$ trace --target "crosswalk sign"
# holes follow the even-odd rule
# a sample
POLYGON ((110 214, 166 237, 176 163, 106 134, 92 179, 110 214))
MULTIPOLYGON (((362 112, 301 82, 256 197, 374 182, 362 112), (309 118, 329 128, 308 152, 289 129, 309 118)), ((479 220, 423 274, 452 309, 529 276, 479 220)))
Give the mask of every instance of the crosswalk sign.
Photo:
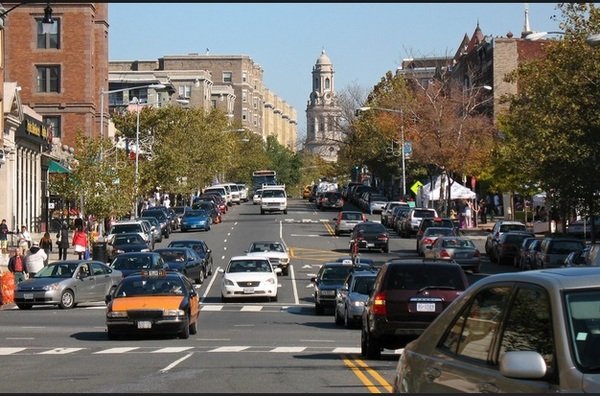
POLYGON ((419 189, 420 188, 424 185, 419 181, 416 181, 410 188, 411 191, 415 194, 417 194, 419 189))

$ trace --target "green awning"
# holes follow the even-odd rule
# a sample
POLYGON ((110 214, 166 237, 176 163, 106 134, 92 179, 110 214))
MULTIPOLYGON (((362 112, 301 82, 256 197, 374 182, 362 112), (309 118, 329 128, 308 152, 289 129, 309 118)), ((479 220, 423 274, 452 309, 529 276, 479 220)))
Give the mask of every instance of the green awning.
POLYGON ((48 169, 49 173, 71 173, 71 171, 59 163, 53 160, 51 160, 48 169))

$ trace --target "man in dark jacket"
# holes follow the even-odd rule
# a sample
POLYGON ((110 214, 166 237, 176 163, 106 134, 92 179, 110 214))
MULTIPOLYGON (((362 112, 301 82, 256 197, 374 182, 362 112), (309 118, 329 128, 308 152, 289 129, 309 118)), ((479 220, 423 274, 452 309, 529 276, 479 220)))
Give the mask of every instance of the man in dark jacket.
POLYGON ((0 247, 1 253, 7 253, 8 245, 8 238, 9 230, 5 219, 2 219, 2 221, 0 224, 0 247))
POLYGON ((58 233, 56 237, 57 243, 59 250, 59 255, 58 260, 67 260, 67 250, 70 245, 69 235, 69 231, 67 223, 63 222, 62 226, 58 233))
POLYGON ((21 249, 14 249, 11 254, 11 258, 9 259, 8 266, 9 271, 14 274, 15 286, 19 283, 25 280, 26 267, 25 260, 21 253, 21 249))

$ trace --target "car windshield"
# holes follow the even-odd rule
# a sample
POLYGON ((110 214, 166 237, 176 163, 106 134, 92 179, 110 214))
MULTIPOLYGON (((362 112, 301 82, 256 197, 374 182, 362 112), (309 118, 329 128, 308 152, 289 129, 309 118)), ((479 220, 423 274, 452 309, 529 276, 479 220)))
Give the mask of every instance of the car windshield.
POLYGON ((412 290, 419 290, 425 287, 435 288, 435 286, 445 288, 449 287, 458 290, 464 290, 465 286, 459 272, 455 266, 437 266, 433 268, 429 265, 418 264, 420 265, 392 265, 389 269, 389 273, 387 281, 387 289, 392 290, 401 290, 405 289, 412 290))
POLYGON ((282 190, 264 190, 262 194, 262 198, 284 198, 285 196, 285 192, 282 190))
POLYGON ((284 252, 283 246, 279 243, 270 243, 266 242, 268 243, 253 243, 250 252, 267 252, 271 251, 278 252, 284 252))
POLYGON ((230 263, 227 272, 230 273, 253 272, 273 272, 269 262, 264 260, 236 260, 231 262, 230 263))
POLYGON ((505 234, 504 244, 505 243, 515 245, 521 245, 524 239, 531 237, 528 235, 517 235, 511 234, 507 235, 505 234))
POLYGON ((574 352, 573 354, 578 364, 582 367, 584 372, 588 370, 600 371, 600 290, 589 290, 568 291, 564 293, 566 314, 569 328, 571 348, 574 352))
POLYGON ((451 236, 456 234, 452 228, 430 227, 429 227, 424 233, 425 236, 451 236))
POLYGON ((66 263, 53 263, 43 268, 36 274, 35 278, 71 278, 75 271, 78 266, 78 263, 66 263))
POLYGON ((129 277, 123 279, 123 280, 116 292, 114 297, 128 297, 154 295, 182 295, 184 290, 183 282, 177 278, 170 278, 168 279, 159 277, 155 278, 136 277, 132 279, 129 277))
POLYGON ((144 241, 140 235, 138 234, 131 234, 125 236, 119 235, 115 237, 113 244, 117 245, 130 244, 135 244, 144 243, 144 241))
POLYGON ((369 294, 372 289, 375 279, 375 277, 367 277, 361 276, 363 277, 357 277, 353 286, 352 292, 353 292, 365 295, 369 294))
POLYGON ((159 221, 163 221, 166 220, 167 216, 160 210, 153 210, 151 211, 144 211, 142 214, 143 216, 154 217, 158 219, 159 221))
POLYGON ((118 270, 123 270, 150 269, 152 266, 152 257, 145 255, 141 256, 131 256, 127 257, 119 256, 115 259, 111 265, 112 268, 118 270))
POLYGON ((146 221, 150 222, 151 225, 155 226, 159 226, 160 224, 156 218, 152 217, 143 217, 142 220, 146 220, 146 221))
POLYGON ((352 220, 350 221, 362 220, 362 214, 360 213, 343 213, 342 215, 342 219, 345 220, 352 220))
POLYGON ((551 243, 548 252, 550 254, 567 254, 573 251, 577 251, 583 249, 585 246, 583 242, 577 241, 555 241, 551 243))
POLYGON ((320 275, 320 279, 326 281, 343 281, 348 275, 352 270, 352 266, 344 266, 340 265, 338 266, 328 266, 324 267, 320 275))
POLYGON ((141 225, 139 224, 118 224, 113 226, 110 233, 112 234, 127 233, 133 233, 140 232, 141 230, 141 225))
POLYGON ((475 245, 474 244, 471 240, 465 239, 460 239, 456 238, 458 239, 446 239, 442 241, 442 247, 447 248, 458 248, 475 249, 475 245))
POLYGON ((204 252, 204 246, 202 243, 194 242, 188 242, 174 241, 169 244, 169 247, 188 247, 193 249, 197 252, 204 252))
POLYGON ((373 223, 369 222, 367 223, 362 223, 356 226, 356 230, 358 231, 363 230, 366 232, 372 233, 379 232, 385 232, 387 231, 385 227, 382 224, 378 223, 373 223))
POLYGON ((184 262, 186 256, 185 251, 181 250, 163 250, 161 251, 155 251, 160 254, 164 261, 171 262, 184 262))
POLYGON ((184 218, 193 217, 205 217, 207 216, 207 212, 203 210, 188 210, 190 211, 186 211, 183 216, 184 218))
POLYGON ((526 231, 526 229, 525 225, 521 224, 504 224, 500 226, 500 232, 505 233, 503 232, 518 231, 526 231))

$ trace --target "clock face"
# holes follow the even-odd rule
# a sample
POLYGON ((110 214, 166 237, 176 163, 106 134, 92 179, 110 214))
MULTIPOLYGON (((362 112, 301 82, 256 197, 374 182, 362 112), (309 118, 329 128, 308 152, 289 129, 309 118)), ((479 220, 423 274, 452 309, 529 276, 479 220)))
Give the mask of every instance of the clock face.
POLYGON ((332 97, 331 96, 330 93, 326 93, 325 95, 325 99, 328 100, 332 97))

